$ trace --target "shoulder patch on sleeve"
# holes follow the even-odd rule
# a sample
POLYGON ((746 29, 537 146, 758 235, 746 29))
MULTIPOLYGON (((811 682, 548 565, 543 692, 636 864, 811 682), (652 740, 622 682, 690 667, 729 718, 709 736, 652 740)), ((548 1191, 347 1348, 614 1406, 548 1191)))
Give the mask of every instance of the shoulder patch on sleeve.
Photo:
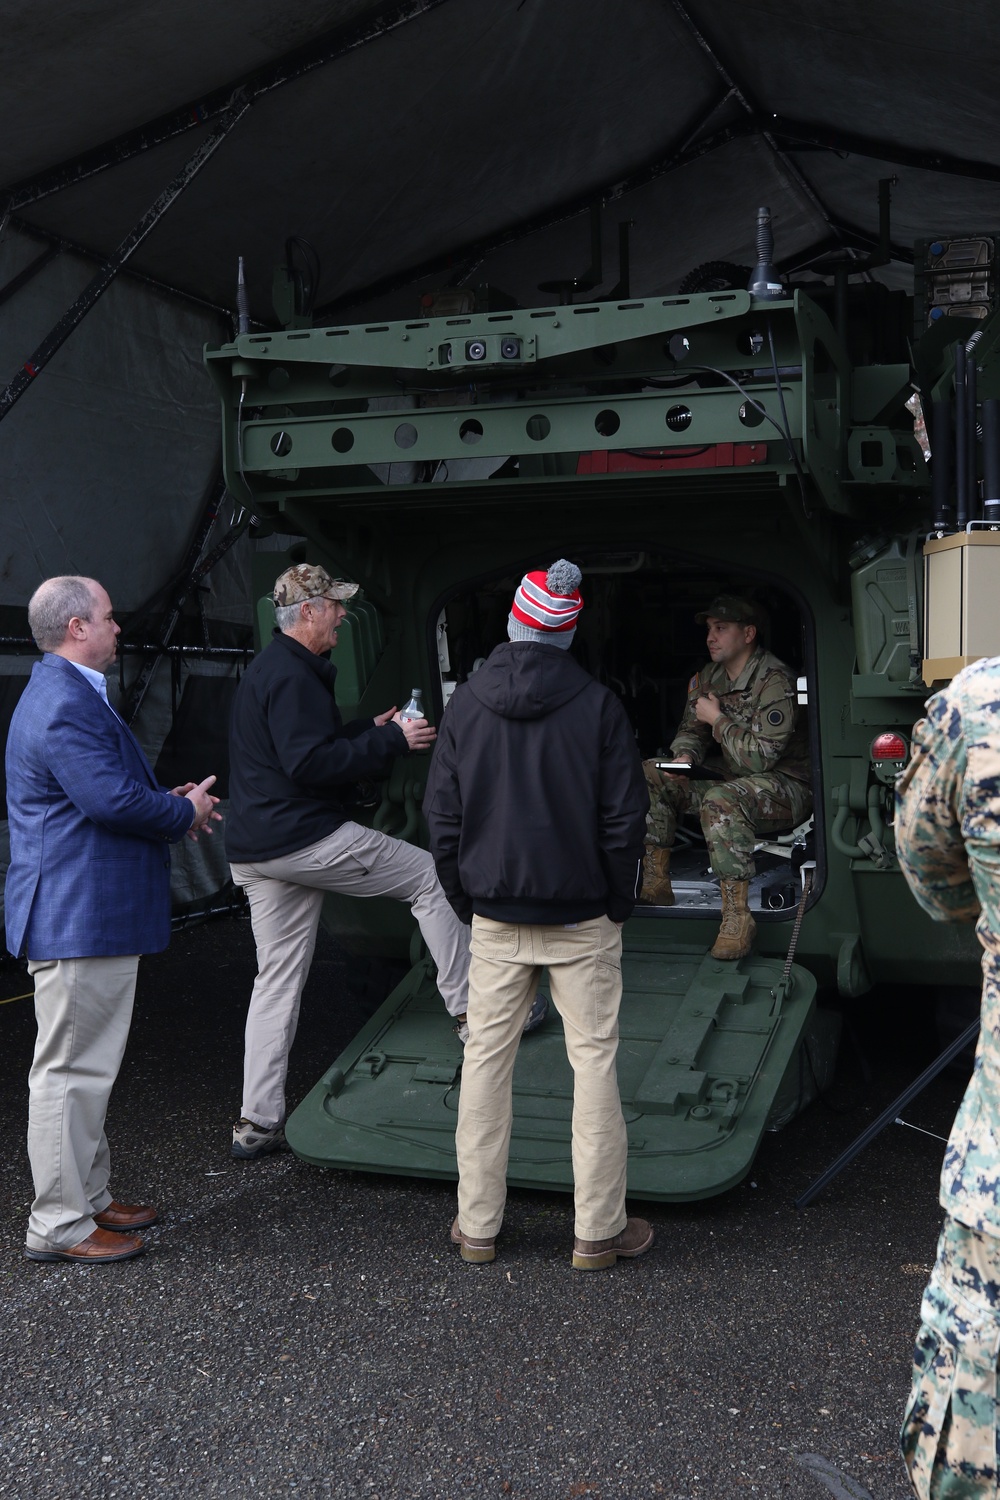
POLYGON ((774 727, 780 726, 785 721, 785 714, 783 710, 775 707, 769 710, 766 717, 768 724, 774 727))
POLYGON ((694 692, 700 685, 699 673, 695 673, 689 681, 687 690, 689 694, 694 692))

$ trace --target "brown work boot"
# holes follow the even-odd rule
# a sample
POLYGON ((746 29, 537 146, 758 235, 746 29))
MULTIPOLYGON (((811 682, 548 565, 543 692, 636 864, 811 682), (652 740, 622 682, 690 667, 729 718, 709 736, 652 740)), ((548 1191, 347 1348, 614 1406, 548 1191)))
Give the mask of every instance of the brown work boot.
POLYGON ((452 1243, 460 1247, 461 1258, 468 1263, 480 1264, 492 1262, 495 1258, 495 1238, 473 1238, 466 1235, 461 1230, 458 1217, 456 1217, 451 1227, 450 1236, 452 1243))
POLYGON ((642 871, 642 886, 639 898, 641 903, 659 906, 672 906, 675 900, 670 880, 669 869, 671 850, 646 843, 642 871))
POLYGON ((757 928, 748 908, 748 892, 749 882, 745 880, 721 880, 722 918, 719 934, 711 951, 712 958, 727 961, 734 961, 750 954, 757 928))
POLYGON ((618 1258, 635 1258, 646 1252, 653 1244, 654 1232, 649 1223, 640 1217, 629 1217, 624 1229, 617 1235, 611 1238, 595 1241, 575 1239, 572 1265, 574 1269, 588 1271, 604 1269, 613 1266, 618 1258))

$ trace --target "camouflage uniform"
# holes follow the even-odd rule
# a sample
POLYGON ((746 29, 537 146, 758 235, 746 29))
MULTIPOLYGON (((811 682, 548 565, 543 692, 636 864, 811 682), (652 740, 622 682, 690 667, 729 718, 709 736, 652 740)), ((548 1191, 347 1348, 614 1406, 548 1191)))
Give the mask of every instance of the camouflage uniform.
POLYGON ((724 880, 749 880, 754 874, 753 849, 762 834, 790 828, 803 821, 812 807, 808 745, 804 730, 797 725, 796 687, 788 668, 770 653, 757 648, 736 680, 731 682, 724 664, 709 664, 690 680, 686 709, 670 748, 672 758, 688 758, 698 766, 710 750, 719 750, 726 768, 726 781, 669 780, 662 777, 652 760, 644 763, 651 804, 647 822, 647 843, 667 849, 673 845, 679 814, 691 810, 698 810, 715 875, 724 880), (709 691, 717 695, 723 712, 713 727, 699 721, 695 714, 696 700, 709 691))
POLYGON ((914 756, 900 784, 895 839, 903 870, 920 904, 937 920, 977 920, 977 934, 984 950, 981 1028, 973 1075, 950 1134, 941 1179, 941 1201, 948 1213, 939 1244, 937 1261, 923 1300, 910 1399, 901 1433, 901 1450, 919 1500, 983 1500, 998 1495, 997 1365, 1000 1354, 1000 719, 1000 657, 969 666, 928 703, 927 718, 914 728, 914 756))

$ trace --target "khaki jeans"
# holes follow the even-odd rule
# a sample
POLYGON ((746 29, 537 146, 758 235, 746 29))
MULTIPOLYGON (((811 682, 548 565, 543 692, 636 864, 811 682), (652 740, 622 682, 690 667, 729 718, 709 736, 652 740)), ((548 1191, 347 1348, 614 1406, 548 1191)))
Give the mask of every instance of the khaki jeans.
POLYGON ((92 1216, 113 1201, 109 1188, 110 1154, 104 1128, 110 1095, 123 1058, 131 1022, 139 958, 132 956, 29 961, 28 969, 34 980, 38 1034, 29 1077, 28 1149, 35 1192, 26 1239, 29 1249, 70 1249, 92 1234, 96 1226, 92 1216))
POLYGON ((575 1190, 575 1235, 584 1240, 612 1238, 625 1228, 627 1140, 617 1081, 618 1016, 622 990, 620 929, 605 916, 570 926, 514 925, 473 917, 468 1006, 469 1036, 463 1062, 456 1141, 459 1171, 459 1228, 472 1238, 493 1238, 501 1226, 506 1196, 506 1177, 512 1121, 512 1077, 518 1046, 540 968, 548 969, 552 1000, 563 1020, 567 1053, 574 1075, 572 1154, 575 1190))
POLYGON ((267 1129, 282 1124, 285 1118, 285 1086, 289 1052, 296 1030, 301 997, 314 951, 324 891, 365 897, 386 896, 408 901, 438 971, 437 986, 449 1013, 455 1017, 465 1011, 469 960, 469 928, 456 917, 438 881, 431 854, 422 849, 349 821, 326 838, 301 850, 263 862, 231 864, 234 882, 247 891, 259 966, 246 1023, 242 1116, 267 1129))

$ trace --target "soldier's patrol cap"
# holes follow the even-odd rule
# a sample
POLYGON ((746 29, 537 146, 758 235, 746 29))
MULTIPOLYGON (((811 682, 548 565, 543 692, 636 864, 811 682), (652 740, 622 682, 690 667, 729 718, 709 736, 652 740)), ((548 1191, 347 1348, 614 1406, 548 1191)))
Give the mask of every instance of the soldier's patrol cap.
POLYGON ((284 571, 277 579, 273 591, 274 605, 279 608, 304 602, 316 598, 325 598, 339 602, 346 602, 358 592, 359 584, 332 578, 320 565, 298 564, 284 571))
POLYGON ((706 609, 698 613, 695 618, 698 623, 704 623, 711 618, 723 621, 755 626, 760 630, 764 623, 763 611, 758 606, 747 600, 738 596, 724 594, 716 597, 706 609))

